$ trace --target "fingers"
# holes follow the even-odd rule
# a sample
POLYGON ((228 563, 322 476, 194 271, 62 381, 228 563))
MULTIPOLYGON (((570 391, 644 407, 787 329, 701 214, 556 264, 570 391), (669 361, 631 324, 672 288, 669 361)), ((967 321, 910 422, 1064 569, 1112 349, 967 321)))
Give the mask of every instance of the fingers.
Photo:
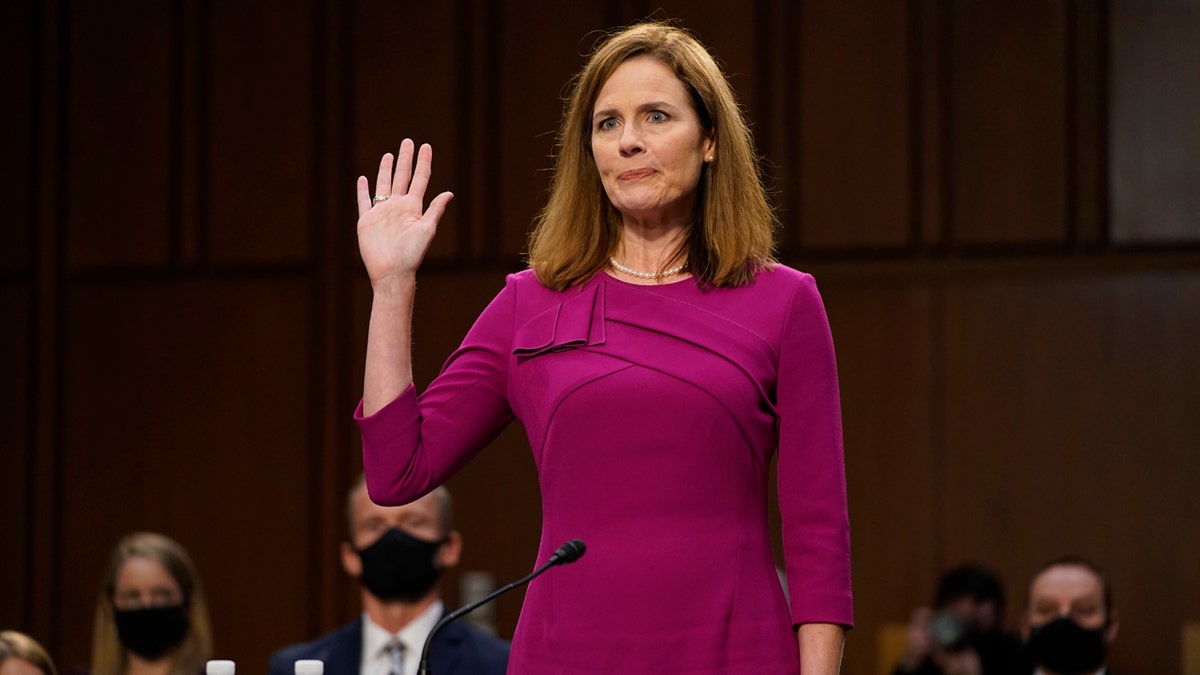
POLYGON ((427 219, 432 219, 435 223, 439 222, 447 206, 454 196, 451 192, 447 191, 440 194, 432 200, 427 209, 424 217, 427 219))
POLYGON ((398 152, 395 179, 392 190, 386 194, 395 194, 401 196, 406 195, 410 189, 410 180, 412 172, 412 165, 414 144, 411 139, 406 138, 402 142, 398 152))
POLYGON ((376 182, 375 196, 390 196, 392 193, 392 180, 393 156, 389 153, 385 153, 381 159, 376 182))
POLYGON ((427 143, 421 145, 417 158, 416 168, 407 192, 414 194, 418 199, 422 199, 431 175, 432 152, 432 147, 427 143))
POLYGON ((369 182, 365 176, 360 176, 357 181, 356 188, 356 200, 358 207, 359 217, 361 217, 371 210, 372 204, 371 197, 369 193, 369 182))
MULTIPOLYGON (((418 202, 422 202, 431 177, 432 155, 432 147, 428 143, 422 144, 416 154, 415 169, 413 162, 415 143, 407 138, 402 141, 397 154, 385 153, 381 159, 376 179, 374 197, 401 197, 411 193, 418 202)), ((360 177, 356 189, 356 195, 360 217, 376 203, 372 198, 369 183, 365 177, 360 177)), ((436 223, 453 195, 447 192, 439 195, 435 200, 436 204, 431 203, 429 211, 433 212, 436 223)))

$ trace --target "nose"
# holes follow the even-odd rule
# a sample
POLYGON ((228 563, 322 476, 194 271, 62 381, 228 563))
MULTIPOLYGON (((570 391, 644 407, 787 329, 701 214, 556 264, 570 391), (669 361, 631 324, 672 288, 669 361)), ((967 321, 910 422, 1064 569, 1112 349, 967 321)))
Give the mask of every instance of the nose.
POLYGON ((641 133, 634 124, 627 124, 622 127, 622 132, 620 142, 620 152, 623 157, 630 157, 641 153, 644 149, 641 133))

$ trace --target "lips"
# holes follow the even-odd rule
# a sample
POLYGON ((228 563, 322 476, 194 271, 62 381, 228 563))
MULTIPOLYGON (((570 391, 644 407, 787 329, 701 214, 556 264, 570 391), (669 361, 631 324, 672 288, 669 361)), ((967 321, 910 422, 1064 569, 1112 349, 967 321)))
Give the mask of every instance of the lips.
POLYGON ((618 175, 618 180, 629 181, 638 180, 651 175, 656 172, 649 168, 642 168, 640 169, 634 169, 623 172, 618 175))

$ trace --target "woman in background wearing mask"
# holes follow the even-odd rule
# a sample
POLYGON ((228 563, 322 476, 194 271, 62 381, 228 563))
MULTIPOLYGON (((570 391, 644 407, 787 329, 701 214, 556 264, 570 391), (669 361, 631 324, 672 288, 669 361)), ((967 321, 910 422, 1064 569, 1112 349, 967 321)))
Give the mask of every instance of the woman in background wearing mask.
POLYGON ((119 542, 113 553, 98 594, 93 634, 92 675, 196 675, 201 672, 212 651, 211 631, 207 608, 199 578, 189 555, 177 542, 160 534, 144 532, 128 535, 119 542))

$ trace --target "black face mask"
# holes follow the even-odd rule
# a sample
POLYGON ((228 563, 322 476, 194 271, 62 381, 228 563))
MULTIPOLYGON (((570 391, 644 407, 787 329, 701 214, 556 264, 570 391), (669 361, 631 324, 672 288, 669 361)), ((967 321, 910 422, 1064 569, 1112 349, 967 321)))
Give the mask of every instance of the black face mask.
POLYGON ((435 566, 434 558, 446 538, 431 542, 418 539, 396 528, 387 531, 374 543, 358 551, 362 566, 361 583, 374 595, 384 601, 399 600, 412 601, 421 598, 434 586, 442 572, 435 566))
POLYGON ((1084 629, 1068 617, 1061 617, 1048 623, 1031 628, 1028 645, 1029 651, 1037 664, 1056 673, 1071 675, 1094 672, 1104 663, 1106 652, 1106 643, 1104 635, 1106 625, 1096 629, 1084 629))
POLYGON ((159 659, 182 642, 189 628, 189 619, 186 605, 182 605, 152 607, 129 610, 113 610, 118 637, 122 645, 131 652, 149 660, 159 659))

